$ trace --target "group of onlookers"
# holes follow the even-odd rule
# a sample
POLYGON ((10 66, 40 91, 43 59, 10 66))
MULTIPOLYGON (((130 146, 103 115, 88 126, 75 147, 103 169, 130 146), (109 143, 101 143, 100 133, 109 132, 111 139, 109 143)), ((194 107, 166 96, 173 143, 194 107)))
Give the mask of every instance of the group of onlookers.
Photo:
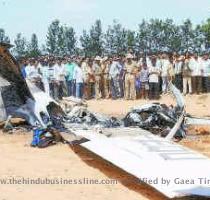
POLYGON ((71 57, 66 56, 64 57, 42 56, 36 59, 33 58, 21 60, 22 73, 25 78, 33 82, 39 87, 55 99, 58 100, 65 96, 75 96, 79 98, 92 99, 110 98, 114 99, 123 98, 127 100, 132 99, 132 100, 140 98, 159 99, 160 95, 168 92, 168 86, 170 82, 174 83, 176 86, 184 95, 188 94, 199 94, 205 92, 210 92, 210 59, 208 54, 199 55, 187 53, 184 55, 162 53, 154 55, 145 55, 135 56, 129 53, 124 56, 101 57, 97 56, 93 58, 81 57, 77 56, 71 57))

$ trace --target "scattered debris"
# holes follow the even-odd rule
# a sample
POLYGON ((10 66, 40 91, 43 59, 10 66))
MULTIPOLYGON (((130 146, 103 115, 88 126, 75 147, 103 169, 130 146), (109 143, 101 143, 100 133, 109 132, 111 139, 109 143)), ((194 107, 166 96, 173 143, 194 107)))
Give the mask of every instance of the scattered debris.
MULTIPOLYGON (((113 117, 109 117, 89 111, 87 107, 87 103, 75 98, 65 98, 60 104, 38 88, 32 83, 22 78, 19 66, 9 52, 10 45, 0 43, 0 121, 7 120, 4 127, 5 131, 11 132, 15 129, 10 122, 11 117, 19 117, 25 119, 33 130, 33 139, 31 145, 33 147, 43 148, 60 143, 65 143, 73 146, 78 144, 90 150, 119 167, 139 178, 146 177, 165 177, 165 180, 172 180, 172 178, 179 177, 174 173, 178 171, 179 175, 195 178, 195 175, 201 177, 206 177, 210 168, 210 164, 209 159, 199 154, 172 142, 170 140, 175 137, 183 138, 185 135, 185 131, 184 127, 192 124, 210 124, 210 119, 198 119, 189 117, 185 115, 185 107, 184 100, 179 90, 170 83, 169 88, 176 99, 177 103, 175 107, 162 104, 150 104, 133 108, 123 119, 118 119, 113 117), (203 169, 198 174, 194 173, 201 168, 203 169), (139 127, 132 129, 125 127, 139 127), (154 163, 157 167, 154 171, 154 163), (165 138, 155 136, 156 134, 165 138), (61 134, 60 131, 67 132, 61 134), (80 129, 86 129, 85 131, 80 129)), ((198 195, 205 196, 210 195, 209 187, 207 193, 199 188, 186 184, 172 184, 173 187, 163 186, 159 184, 149 184, 169 197, 183 196, 188 195, 198 195)), ((204 130, 197 131, 206 134, 204 130)))
MULTIPOLYGON (((156 135, 160 135, 160 136, 164 137, 169 134, 171 130, 175 125, 179 117, 179 112, 177 113, 175 108, 171 107, 173 106, 169 107, 163 104, 157 104, 149 104, 141 106, 135 107, 129 112, 123 120, 124 122, 125 127, 139 127, 143 129, 148 130, 152 133, 156 135)), ((182 136, 184 131, 183 127, 181 126, 177 132, 177 136, 182 136)))
POLYGON ((74 108, 72 107, 79 106, 88 107, 87 102, 81 99, 79 99, 75 97, 71 96, 72 97, 63 97, 62 102, 61 100, 60 104, 62 108, 65 112, 66 113, 72 112, 70 111, 74 108))
POLYGON ((87 108, 86 106, 75 106, 75 108, 74 106, 69 114, 68 112, 68 114, 65 121, 65 125, 68 126, 75 127, 73 128, 80 127, 81 129, 81 125, 84 128, 92 128, 98 125, 98 127, 105 128, 118 127, 122 125, 122 121, 114 117, 110 117, 96 113, 90 112, 87 108))
POLYGON ((33 147, 45 148, 49 146, 54 145, 60 142, 63 143, 65 143, 65 141, 64 139, 59 132, 54 129, 49 128, 47 129, 34 129, 33 132, 33 139, 31 145, 33 147))

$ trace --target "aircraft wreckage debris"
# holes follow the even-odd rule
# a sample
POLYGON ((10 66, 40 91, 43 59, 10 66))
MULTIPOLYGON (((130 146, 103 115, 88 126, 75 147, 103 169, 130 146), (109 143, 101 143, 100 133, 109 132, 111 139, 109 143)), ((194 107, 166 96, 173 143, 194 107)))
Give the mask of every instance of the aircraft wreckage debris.
POLYGON ((185 126, 196 125, 194 124, 205 123, 210 124, 210 119, 198 119, 186 116, 184 100, 179 90, 171 84, 169 84, 169 89, 176 99, 178 105, 169 107, 162 104, 151 104, 135 107, 122 119, 110 117, 95 113, 89 111, 86 103, 72 97, 64 99, 64 104, 59 104, 29 81, 23 79, 18 64, 9 52, 10 45, 0 43, 0 112, 0 121, 6 121, 9 125, 10 117, 19 117, 25 119, 33 130, 33 137, 32 146, 45 147, 60 142, 72 145, 78 144, 98 155, 141 180, 160 180, 156 185, 154 181, 150 181, 148 184, 170 198, 196 195, 201 196, 210 196, 210 187, 204 184, 204 180, 199 184, 200 177, 203 180, 209 176, 210 166, 210 159, 200 154, 171 141, 172 138, 177 137, 181 138, 185 136, 185 126), (168 181, 169 185, 159 182, 163 179, 168 181), (187 183, 187 179, 195 181, 193 185, 187 183), (73 104, 68 102, 74 102, 73 104))

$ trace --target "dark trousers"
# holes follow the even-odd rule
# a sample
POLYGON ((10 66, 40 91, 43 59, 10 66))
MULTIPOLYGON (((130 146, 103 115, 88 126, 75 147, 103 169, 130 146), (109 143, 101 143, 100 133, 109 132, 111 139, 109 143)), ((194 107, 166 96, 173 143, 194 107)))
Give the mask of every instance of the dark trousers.
POLYGON ((149 84, 149 99, 152 100, 154 99, 157 100, 160 98, 160 92, 159 87, 160 89, 159 83, 155 83, 151 82, 149 84))
POLYGON ((126 81, 122 78, 121 77, 119 81, 120 89, 120 97, 123 98, 124 96, 124 81, 126 81))
POLYGON ((82 83, 76 83, 76 97, 81 99, 83 96, 83 90, 84 84, 82 83))
POLYGON ((88 82, 89 97, 89 98, 93 99, 91 98, 94 98, 95 94, 95 83, 94 82, 90 82, 89 84, 88 82))
POLYGON ((175 76, 175 80, 174 83, 175 81, 175 85, 182 93, 183 91, 183 79, 182 74, 176 74, 175 76))
POLYGON ((60 99, 58 99, 59 93, 59 87, 57 83, 58 82, 53 82, 55 81, 51 82, 50 83, 50 96, 57 101, 58 100, 60 99))
POLYGON ((68 80, 67 83, 67 92, 68 96, 74 96, 74 81, 72 80, 68 80))
POLYGON ((202 92, 202 77, 200 76, 192 76, 192 91, 195 95, 195 93, 198 94, 202 92))
POLYGON ((210 77, 203 77, 203 80, 204 92, 210 93, 210 77))
POLYGON ((120 97, 120 87, 119 80, 117 78, 115 79, 112 78, 111 81, 111 91, 112 99, 116 99, 120 97))
POLYGON ((64 81, 59 81, 58 86, 58 97, 60 100, 64 97, 67 96, 67 91, 66 82, 64 81))

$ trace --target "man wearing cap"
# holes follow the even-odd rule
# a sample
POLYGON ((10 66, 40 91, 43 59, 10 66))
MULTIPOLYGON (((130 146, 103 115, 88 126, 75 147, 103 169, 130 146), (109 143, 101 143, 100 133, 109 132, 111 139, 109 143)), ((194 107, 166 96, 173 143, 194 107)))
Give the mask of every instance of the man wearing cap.
POLYGON ((130 99, 135 100, 136 98, 135 81, 137 70, 137 64, 133 61, 133 57, 132 54, 128 54, 126 57, 125 68, 125 99, 128 100, 130 99))
POLYGON ((110 92, 109 91, 109 65, 110 67, 108 57, 104 57, 101 62, 102 76, 102 81, 103 95, 107 100, 109 97, 110 92))
POLYGON ((93 65, 93 68, 95 76, 95 97, 96 99, 100 99, 102 97, 101 84, 102 69, 101 68, 101 60, 102 60, 100 56, 96 56, 95 61, 93 65))
POLYGON ((81 68, 83 72, 84 76, 84 91, 83 89, 84 93, 84 98, 87 99, 88 99, 90 95, 89 96, 88 83, 88 65, 89 59, 87 58, 83 58, 81 64, 81 68))
POLYGON ((88 88, 87 86, 88 90, 88 99, 93 99, 95 94, 95 76, 93 68, 93 60, 91 59, 89 59, 87 64, 88 70, 87 68, 88 76, 88 82, 87 80, 88 88))

